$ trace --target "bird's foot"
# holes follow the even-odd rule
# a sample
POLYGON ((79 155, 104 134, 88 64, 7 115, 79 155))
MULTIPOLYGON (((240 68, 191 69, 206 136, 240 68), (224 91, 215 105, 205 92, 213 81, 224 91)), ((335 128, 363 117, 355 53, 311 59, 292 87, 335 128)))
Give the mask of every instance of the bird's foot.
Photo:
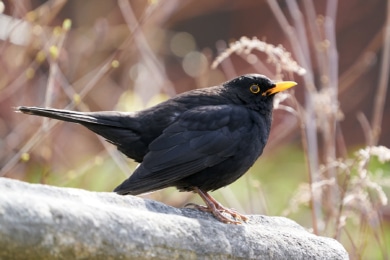
POLYGON ((209 212, 213 214, 218 220, 224 223, 237 224, 242 224, 242 222, 246 222, 249 218, 237 212, 236 210, 227 208, 223 206, 212 197, 206 192, 204 192, 197 188, 193 190, 198 193, 202 199, 203 199, 207 206, 203 206, 192 203, 187 204, 186 206, 192 206, 197 209, 205 212, 209 212), (226 217, 223 213, 230 215, 233 219, 226 217))
POLYGON ((184 206, 186 207, 190 206, 195 208, 196 209, 204 212, 208 212, 213 214, 215 218, 224 223, 231 224, 242 224, 243 221, 247 221, 248 219, 247 217, 240 214, 236 211, 233 209, 224 208, 222 209, 217 206, 214 205, 211 207, 200 205, 193 203, 189 203, 184 206), (233 218, 229 218, 222 213, 226 213, 228 214, 233 218))
POLYGON ((230 215, 234 218, 240 220, 242 222, 246 222, 248 221, 248 217, 240 213, 234 209, 232 208, 227 208, 225 207, 221 204, 217 202, 216 203, 216 207, 220 212, 224 212, 230 215))

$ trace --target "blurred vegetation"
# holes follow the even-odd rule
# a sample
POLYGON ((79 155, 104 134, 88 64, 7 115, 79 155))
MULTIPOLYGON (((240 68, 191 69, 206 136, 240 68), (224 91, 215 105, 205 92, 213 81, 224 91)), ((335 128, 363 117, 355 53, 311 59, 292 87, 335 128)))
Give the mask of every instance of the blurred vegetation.
MULTIPOLYGON (((389 138, 390 126, 386 116, 389 111, 388 92, 390 33, 390 1, 310 1, 223 1, 102 1, 53 0, 49 1, 30 0, 26 1, 0 1, 0 137, 0 176, 37 183, 99 191, 111 191, 133 171, 136 164, 122 155, 111 145, 80 126, 14 113, 13 108, 20 105, 43 106, 88 111, 110 110, 133 111, 149 107, 181 92, 217 84, 243 73, 262 73, 274 79, 290 79, 300 83, 293 91, 278 97, 271 136, 263 155, 245 176, 234 183, 212 193, 222 204, 247 214, 285 215, 317 234, 336 238, 346 247, 352 259, 389 259, 390 223, 390 209, 387 202, 390 192, 389 138)), ((142 196, 180 207, 189 202, 202 203, 199 197, 191 193, 178 193, 173 187, 142 196)))

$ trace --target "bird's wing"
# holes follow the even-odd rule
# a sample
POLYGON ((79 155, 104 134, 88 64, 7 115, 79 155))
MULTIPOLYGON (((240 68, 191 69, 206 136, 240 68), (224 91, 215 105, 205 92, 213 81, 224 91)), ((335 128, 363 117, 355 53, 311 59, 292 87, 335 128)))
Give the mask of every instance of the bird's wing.
POLYGON ((196 108, 187 111, 174 123, 164 130, 162 134, 149 145, 149 150, 142 163, 135 171, 132 176, 119 186, 114 190, 121 194, 138 194, 155 190, 170 186, 176 181, 196 173, 208 167, 218 164, 234 155, 241 140, 242 133, 245 128, 243 123, 248 116, 244 108, 224 105, 225 106, 208 106, 196 108))

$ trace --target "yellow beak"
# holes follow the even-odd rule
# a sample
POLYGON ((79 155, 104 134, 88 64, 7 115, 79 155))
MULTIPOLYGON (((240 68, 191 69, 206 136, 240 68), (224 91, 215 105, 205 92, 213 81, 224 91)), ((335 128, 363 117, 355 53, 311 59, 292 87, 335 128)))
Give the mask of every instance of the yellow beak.
POLYGON ((275 87, 272 88, 267 90, 267 91, 263 93, 263 96, 268 95, 275 94, 282 91, 286 90, 292 87, 297 85, 297 83, 292 81, 283 81, 281 82, 275 83, 275 87))

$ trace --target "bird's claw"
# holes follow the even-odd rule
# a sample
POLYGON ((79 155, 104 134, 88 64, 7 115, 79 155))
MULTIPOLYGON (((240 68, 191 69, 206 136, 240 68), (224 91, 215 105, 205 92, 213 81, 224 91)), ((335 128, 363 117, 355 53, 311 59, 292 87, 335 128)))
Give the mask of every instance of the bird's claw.
POLYGON ((245 216, 237 212, 237 211, 233 209, 229 209, 224 207, 220 204, 212 204, 212 206, 211 207, 199 205, 194 203, 189 203, 184 206, 186 207, 191 206, 201 211, 206 212, 212 213, 218 220, 224 223, 231 224, 242 224, 242 222, 244 222, 248 221, 248 217, 245 216), (236 220, 234 220, 225 216, 221 213, 225 213, 230 215, 230 216, 236 220))

